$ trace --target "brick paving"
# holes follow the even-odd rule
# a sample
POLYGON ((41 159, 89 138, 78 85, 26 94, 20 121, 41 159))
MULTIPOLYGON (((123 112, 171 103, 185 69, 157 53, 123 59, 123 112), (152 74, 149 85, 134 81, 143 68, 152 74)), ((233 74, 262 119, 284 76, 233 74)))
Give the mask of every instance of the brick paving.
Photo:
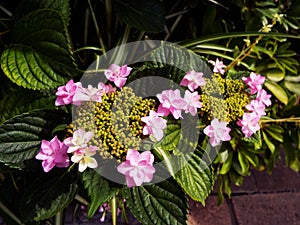
POLYGON ((282 165, 278 165, 273 171, 271 176, 264 172, 253 171, 252 175, 246 178, 243 185, 240 187, 232 187, 232 198, 225 201, 220 207, 216 206, 217 202, 216 192, 213 192, 208 198, 206 202, 206 207, 192 201, 190 203, 190 210, 188 224, 191 225, 300 225, 300 174, 295 172, 288 168, 282 165))

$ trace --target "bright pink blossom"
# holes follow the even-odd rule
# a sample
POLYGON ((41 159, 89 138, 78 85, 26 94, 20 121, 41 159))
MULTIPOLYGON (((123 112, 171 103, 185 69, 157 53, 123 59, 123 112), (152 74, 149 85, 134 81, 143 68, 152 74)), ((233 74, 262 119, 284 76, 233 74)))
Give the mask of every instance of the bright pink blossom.
POLYGON ((247 106, 246 104, 246 109, 257 114, 259 116, 261 116, 266 115, 265 108, 265 107, 264 103, 257 100, 251 100, 251 101, 247 106))
POLYGON ((80 149, 84 149, 88 147, 88 142, 93 138, 94 134, 93 132, 86 132, 82 129, 78 129, 73 133, 73 137, 70 137, 64 140, 64 144, 68 146, 69 147, 68 152, 69 153, 75 152, 76 151, 80 149))
POLYGON ((257 94, 256 99, 264 104, 264 105, 269 106, 272 104, 271 99, 270 101, 271 96, 270 94, 266 94, 268 93, 263 89, 259 90, 258 90, 257 94))
POLYGON ((167 122, 166 120, 160 117, 159 118, 159 114, 152 110, 151 110, 149 114, 149 116, 143 117, 140 119, 146 124, 143 129, 143 133, 144 135, 148 135, 152 134, 155 138, 158 141, 162 139, 164 134, 163 131, 167 126, 166 124, 167 122))
POLYGON ((239 120, 236 124, 242 127, 242 131, 247 138, 251 136, 252 136, 252 134, 256 133, 260 128, 259 124, 260 116, 255 113, 251 112, 253 113, 244 113, 242 120, 239 120))
POLYGON ((223 63, 223 62, 218 60, 218 59, 217 57, 216 61, 211 60, 207 61, 212 64, 214 66, 213 71, 215 73, 220 73, 222 76, 225 72, 224 68, 226 68, 226 67, 223 63))
POLYGON ((221 141, 229 141, 231 138, 229 133, 231 130, 230 128, 226 127, 226 122, 221 122, 217 119, 213 119, 211 123, 212 124, 208 126, 203 130, 205 134, 209 137, 210 137, 210 143, 213 147, 219 145, 221 141))
POLYGON ((158 108, 158 113, 163 116, 165 116, 169 115, 170 112, 176 120, 182 117, 181 115, 181 111, 186 108, 187 102, 181 97, 180 92, 177 88, 176 90, 164 90, 161 94, 157 94, 157 97, 161 103, 158 108))
POLYGON ((185 108, 185 112, 188 113, 188 112, 192 114, 191 115, 195 116, 197 113, 197 109, 202 107, 202 103, 200 101, 200 96, 197 91, 192 93, 186 89, 184 99, 185 100, 187 104, 185 108))
POLYGON ((126 160, 126 161, 121 163, 117 168, 118 172, 124 174, 126 178, 126 182, 128 187, 141 186, 143 182, 150 182, 153 178, 153 174, 155 173, 155 169, 153 165, 154 159, 154 157, 150 151, 145 151, 140 154, 137 150, 129 149, 127 153, 126 160))
POLYGON ((92 156, 96 154, 97 148, 96 146, 89 146, 84 148, 76 150, 73 154, 71 158, 71 161, 75 163, 79 163, 78 171, 83 172, 87 167, 92 168, 97 168, 98 164, 97 162, 92 156))
POLYGON ((55 136, 51 141, 42 140, 40 152, 35 156, 36 159, 44 161, 42 163, 43 168, 45 172, 49 172, 54 166, 59 167, 68 167, 70 161, 67 152, 68 147, 55 136))
POLYGON ((130 73, 132 69, 131 67, 127 67, 127 65, 119 66, 115 64, 111 64, 109 67, 104 73, 108 80, 112 81, 117 87, 122 88, 126 82, 127 78, 127 77, 130 73))
POLYGON ((249 77, 243 77, 242 80, 248 85, 250 89, 250 93, 253 94, 257 93, 258 91, 262 89, 262 85, 265 81, 265 77, 260 75, 253 72, 251 72, 249 77))
POLYGON ((203 73, 201 72, 197 72, 193 70, 192 71, 188 71, 180 83, 181 86, 186 86, 192 91, 193 91, 199 87, 204 86, 206 83, 205 79, 203 77, 203 73))
POLYGON ((75 84, 73 80, 69 80, 66 85, 58 87, 56 94, 57 96, 55 103, 56 106, 72 104, 73 102, 73 98, 76 92, 78 87, 81 86, 81 83, 78 82, 76 83, 75 84))

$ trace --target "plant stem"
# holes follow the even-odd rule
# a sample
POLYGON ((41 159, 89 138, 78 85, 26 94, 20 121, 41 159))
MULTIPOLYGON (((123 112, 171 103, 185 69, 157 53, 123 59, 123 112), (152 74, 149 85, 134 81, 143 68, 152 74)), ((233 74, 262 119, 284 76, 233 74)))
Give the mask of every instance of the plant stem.
POLYGON ((91 13, 94 23, 97 35, 98 35, 99 41, 101 48, 103 51, 104 54, 106 52, 104 44, 101 33, 100 32, 100 31, 97 21, 94 10, 93 10, 90 0, 88 0, 88 2, 90 9, 91 13))
POLYGON ((272 123, 287 122, 293 122, 291 123, 296 122, 300 122, 300 117, 293 117, 291 118, 287 118, 275 119, 271 119, 261 120, 260 122, 261 124, 266 123, 272 123))
POLYGON ((111 200, 110 203, 111 211, 112 223, 113 225, 117 225, 117 220, 116 222, 117 216, 117 206, 116 195, 114 195, 111 200))

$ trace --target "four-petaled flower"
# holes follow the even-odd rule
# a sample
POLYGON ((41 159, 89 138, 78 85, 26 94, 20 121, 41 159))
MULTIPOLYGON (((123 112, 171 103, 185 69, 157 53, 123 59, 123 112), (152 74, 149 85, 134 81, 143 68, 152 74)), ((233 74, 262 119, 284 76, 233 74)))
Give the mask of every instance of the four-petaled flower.
POLYGON ((236 124, 242 127, 242 131, 247 138, 251 136, 253 134, 257 132, 260 128, 259 124, 260 116, 253 112, 251 113, 244 113, 242 120, 239 120, 236 124))
POLYGON ((42 163, 43 170, 48 173, 54 166, 59 167, 68 167, 70 161, 67 152, 68 147, 55 136, 51 141, 43 140, 42 140, 40 152, 35 156, 36 159, 44 161, 42 163))
POLYGON ((164 90, 161 94, 157 94, 157 97, 161 104, 159 105, 158 110, 157 110, 160 115, 165 116, 169 115, 170 112, 176 120, 182 117, 181 115, 181 111, 186 108, 187 102, 181 97, 180 92, 177 88, 176 90, 164 90))
POLYGON ((188 71, 182 80, 181 79, 180 85, 182 86, 186 86, 192 91, 193 91, 199 87, 201 87, 205 85, 206 83, 205 79, 203 77, 203 73, 201 72, 197 72, 193 70, 192 71, 188 71))
POLYGON ((118 172, 125 175, 126 181, 128 187, 141 186, 143 182, 150 182, 153 178, 153 174, 155 173, 155 169, 153 165, 154 159, 154 157, 150 151, 145 151, 140 154, 137 150, 129 149, 126 156, 126 161, 122 162, 117 168, 118 172))
POLYGON ((82 101, 93 101, 100 102, 101 104, 102 99, 103 91, 98 89, 98 88, 93 87, 92 85, 88 85, 88 87, 86 88, 79 86, 74 96, 74 97, 73 101, 79 105, 82 101))
POLYGON ((131 67, 127 67, 127 65, 120 66, 115 64, 111 64, 107 70, 106 69, 104 73, 106 77, 106 78, 114 83, 118 88, 122 88, 125 84, 127 79, 127 77, 130 73, 132 69, 131 67))
POLYGON ((265 108, 265 107, 264 103, 257 100, 252 100, 247 106, 246 104, 246 109, 257 114, 259 116, 261 116, 266 115, 265 108))
POLYGON ((262 89, 262 85, 265 81, 265 77, 260 75, 253 72, 251 72, 249 77, 243 77, 242 80, 249 86, 251 95, 256 93, 262 89))
POLYGON ((75 84, 73 80, 71 80, 67 82, 65 86, 62 86, 58 87, 56 94, 57 98, 56 97, 55 105, 58 106, 72 104, 77 104, 73 102, 73 98, 78 88, 78 87, 82 84, 78 82, 76 83, 75 84))
POLYGON ((222 142, 220 141, 229 141, 231 138, 229 132, 232 130, 226 126, 226 122, 219 121, 218 119, 214 119, 210 122, 212 123, 203 130, 205 134, 209 137, 210 137, 210 143, 213 147, 218 145, 222 142))
POLYGON ((226 68, 226 67, 223 63, 223 62, 218 60, 218 59, 217 57, 216 61, 211 60, 207 61, 212 64, 214 66, 213 71, 215 73, 220 73, 222 76, 225 72, 224 68, 226 68))
POLYGON ((186 102, 187 103, 185 108, 185 112, 188 113, 188 111, 191 115, 195 116, 197 113, 197 109, 202 107, 202 103, 200 101, 200 96, 197 91, 192 93, 188 90, 186 90, 185 93, 184 99, 186 102))
POLYGON ((64 144, 65 144, 69 147, 68 149, 68 153, 71 153, 76 151, 80 149, 83 149, 88 147, 88 142, 93 138, 94 134, 93 132, 86 132, 82 129, 80 128, 73 133, 73 137, 70 137, 64 140, 64 144))
POLYGON ((98 164, 96 160, 92 157, 91 156, 95 155, 98 148, 95 146, 89 146, 84 148, 76 150, 73 154, 71 158, 71 161, 75 163, 79 163, 78 171, 83 172, 87 167, 92 168, 97 168, 98 164))
POLYGON ((167 121, 159 116, 159 114, 152 110, 151 110, 149 114, 149 116, 142 117, 141 120, 142 121, 146 124, 143 129, 143 133, 144 135, 148 135, 152 134, 155 138, 158 141, 162 139, 164 134, 163 131, 167 126, 167 124, 166 126, 167 121))
POLYGON ((268 93, 263 89, 259 90, 258 90, 257 94, 256 99, 264 104, 264 105, 269 106, 272 104, 270 99, 271 97, 271 95, 270 94, 266 94, 268 93))

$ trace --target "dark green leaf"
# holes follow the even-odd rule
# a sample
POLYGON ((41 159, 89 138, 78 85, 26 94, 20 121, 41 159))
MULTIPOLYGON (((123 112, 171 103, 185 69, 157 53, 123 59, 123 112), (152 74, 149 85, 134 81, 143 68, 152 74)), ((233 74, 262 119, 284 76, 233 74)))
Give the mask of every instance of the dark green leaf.
POLYGON ((70 15, 69 1, 63 0, 23 0, 19 4, 15 13, 15 19, 18 20, 32 12, 39 9, 52 9, 60 13, 62 16, 66 24, 68 23, 70 15))
POLYGON ((163 30, 164 23, 165 19, 163 6, 161 1, 157 0, 115 0, 113 6, 114 10, 121 21, 125 23, 142 31, 151 32, 158 32, 163 30))
POLYGON ((202 155, 200 151, 196 149, 194 153, 190 154, 188 153, 178 156, 176 164, 177 164, 178 168, 182 168, 175 174, 175 179, 178 183, 184 190, 193 200, 201 202, 204 206, 205 200, 211 191, 214 183, 214 176, 211 170, 202 159, 202 155))
POLYGON ((160 147, 164 150, 166 151, 170 151, 175 149, 177 146, 180 140, 181 134, 181 129, 180 125, 176 124, 169 124, 165 130, 164 131, 164 136, 162 140, 156 144, 155 145, 155 146, 160 147))
POLYGON ((2 99, 0 101, 0 123, 2 123, 11 118, 15 116, 20 114, 38 109, 55 109, 55 103, 54 105, 55 96, 47 97, 43 96, 43 94, 34 92, 21 88, 16 88, 15 91, 8 94, 2 99))
POLYGON ((4 72, 8 77, 12 81, 18 85, 26 88, 33 89, 44 90, 56 87, 63 84, 69 79, 77 74, 76 67, 72 54, 66 28, 63 20, 58 12, 48 9, 43 9, 32 12, 17 23, 11 35, 14 44, 5 49, 1 56, 1 66, 4 72))
POLYGON ((50 218, 67 207, 74 197, 77 189, 76 179, 72 175, 71 173, 68 173, 64 170, 56 170, 48 173, 42 174, 30 188, 30 191, 24 195, 21 204, 22 214, 22 218, 24 222, 34 221, 38 221, 50 218))
POLYGON ((22 162, 29 159, 33 158, 39 151, 40 145, 42 139, 48 139, 52 138, 51 133, 54 127, 66 120, 65 112, 56 110, 39 110, 26 113, 24 113, 13 118, 7 121, 0 126, 0 162, 4 163, 11 166, 22 166, 22 162))
POLYGON ((123 191, 126 201, 127 206, 135 217, 144 225, 171 225, 178 225, 187 224, 187 208, 188 210, 187 201, 185 195, 180 188, 175 184, 167 180, 166 180, 159 183, 150 185, 130 188, 124 187, 123 191))
POLYGON ((119 189, 117 188, 112 188, 109 186, 109 182, 105 179, 98 173, 94 170, 86 170, 83 174, 82 178, 84 185, 88 192, 88 194, 91 200, 91 203, 88 210, 88 218, 91 218, 99 208, 99 206, 106 202, 110 200, 111 197, 119 191, 119 189))
POLYGON ((238 152, 238 158, 240 166, 241 164, 242 173, 244 174, 248 172, 249 170, 249 162, 245 156, 241 153, 241 151, 238 152))
POLYGON ((275 145, 274 145, 268 137, 266 133, 262 131, 263 137, 264 140, 269 149, 270 149, 271 153, 274 153, 276 149, 275 145))

